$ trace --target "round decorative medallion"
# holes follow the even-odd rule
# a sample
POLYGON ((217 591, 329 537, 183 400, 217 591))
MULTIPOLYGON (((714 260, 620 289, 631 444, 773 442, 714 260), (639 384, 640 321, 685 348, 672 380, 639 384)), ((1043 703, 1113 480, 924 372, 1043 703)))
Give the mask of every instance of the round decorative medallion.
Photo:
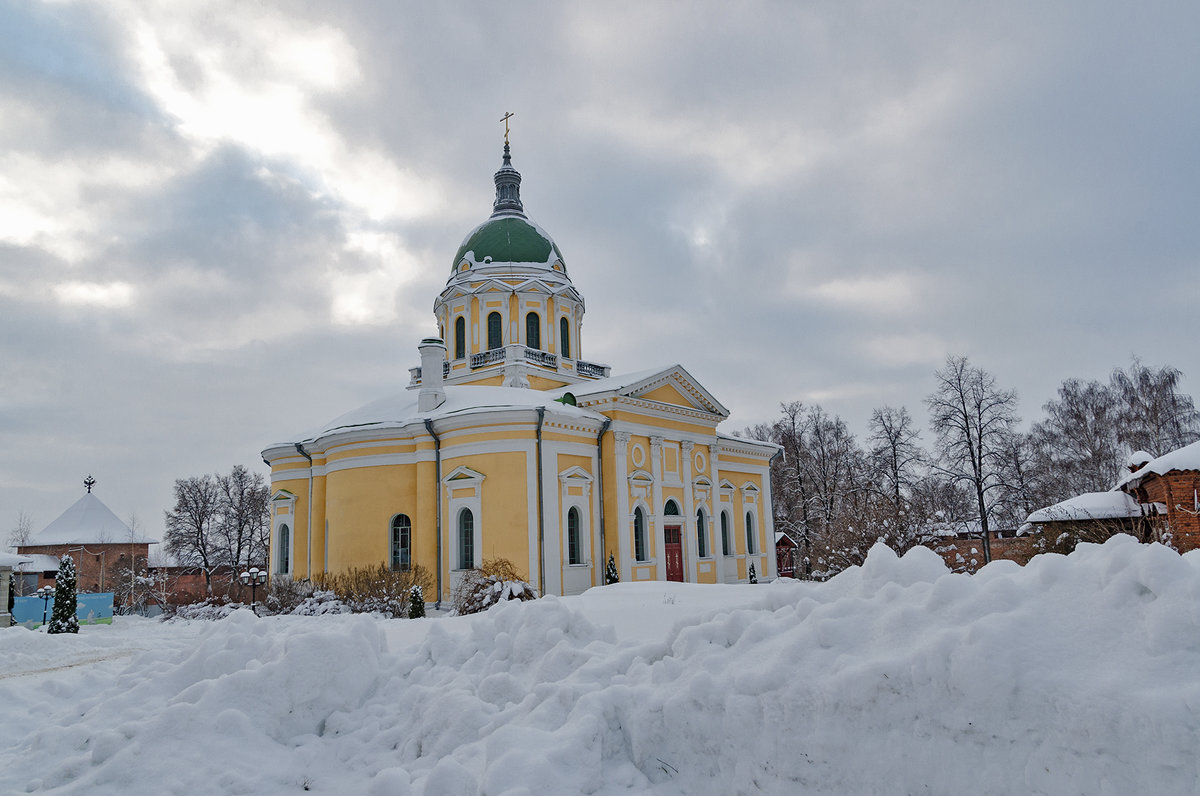
POLYGON ((702 451, 696 451, 694 458, 694 463, 697 474, 705 472, 706 466, 706 457, 702 451))
POLYGON ((644 447, 640 443, 632 446, 631 454, 633 463, 637 467, 643 467, 646 459, 646 455, 644 447))

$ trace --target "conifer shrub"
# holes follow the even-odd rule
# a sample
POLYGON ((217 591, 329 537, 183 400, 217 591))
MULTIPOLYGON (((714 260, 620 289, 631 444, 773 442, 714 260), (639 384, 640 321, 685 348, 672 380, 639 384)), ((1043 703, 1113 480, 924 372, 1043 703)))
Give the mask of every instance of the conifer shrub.
POLYGON ((605 584, 609 585, 620 582, 619 572, 613 555, 611 553, 605 569, 605 584))
POLYGON ((409 591, 410 598, 408 614, 408 618, 421 618, 426 616, 425 603, 423 594, 423 590, 420 585, 413 585, 409 591))
POLYGON ((47 632, 52 634, 65 633, 79 633, 79 624, 76 615, 77 606, 76 585, 76 571, 74 561, 67 554, 61 558, 55 584, 54 604, 47 632))
POLYGON ((754 563, 751 563, 749 569, 748 577, 749 583, 754 584, 758 584, 758 579, 754 563))
POLYGON ((460 616, 482 612, 500 602, 511 600, 527 601, 537 599, 539 595, 510 561, 502 558, 484 561, 481 567, 467 571, 453 594, 453 611, 460 616))

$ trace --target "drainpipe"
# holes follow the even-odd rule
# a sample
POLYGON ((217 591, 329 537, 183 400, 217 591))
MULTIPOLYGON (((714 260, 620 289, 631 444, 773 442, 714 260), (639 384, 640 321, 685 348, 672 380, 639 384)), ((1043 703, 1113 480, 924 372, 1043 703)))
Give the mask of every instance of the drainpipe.
POLYGON ((599 496, 599 511, 598 515, 600 534, 600 548, 602 560, 602 573, 606 571, 607 559, 603 559, 603 552, 606 552, 605 541, 605 526, 603 476, 602 441, 603 436, 608 430, 612 423, 612 418, 606 418, 597 435, 597 489, 599 496))
POLYGON ((437 597, 435 608, 440 611, 442 599, 442 514, 441 491, 441 471, 440 438, 434 429, 432 420, 427 418, 423 421, 427 431, 432 437, 435 443, 435 494, 436 516, 436 573, 437 597))
POLYGON ((311 557, 312 541, 312 515, 314 510, 313 503, 313 462, 312 458, 304 449, 302 443, 296 443, 295 447, 298 452, 307 459, 309 465, 308 470, 308 491, 307 514, 306 572, 306 577, 311 579, 312 571, 311 557))
POLYGON ((539 591, 545 596, 544 526, 543 501, 542 428, 544 420, 545 407, 539 406, 537 410, 536 447, 537 496, 538 534, 539 576, 539 591))

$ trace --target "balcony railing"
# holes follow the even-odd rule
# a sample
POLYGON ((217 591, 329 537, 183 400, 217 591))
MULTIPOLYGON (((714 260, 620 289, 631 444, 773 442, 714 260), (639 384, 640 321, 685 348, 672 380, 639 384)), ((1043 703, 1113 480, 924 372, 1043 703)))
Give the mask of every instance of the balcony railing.
POLYGON ((476 354, 471 355, 470 360, 470 368, 476 369, 505 360, 505 348, 492 349, 476 354))
MULTIPOLYGON (((422 367, 418 366, 419 367, 409 368, 410 376, 410 384, 419 384, 422 379, 422 367)), ((443 379, 447 377, 450 373, 451 365, 449 361, 444 361, 442 368, 443 379)))
POLYGON ((524 358, 529 361, 542 366, 557 369, 558 363, 558 359, 557 355, 536 349, 529 348, 525 348, 524 353, 524 358))
POLYGON ((581 376, 592 378, 603 378, 609 376, 610 366, 602 365, 581 360, 576 361, 576 373, 581 376))

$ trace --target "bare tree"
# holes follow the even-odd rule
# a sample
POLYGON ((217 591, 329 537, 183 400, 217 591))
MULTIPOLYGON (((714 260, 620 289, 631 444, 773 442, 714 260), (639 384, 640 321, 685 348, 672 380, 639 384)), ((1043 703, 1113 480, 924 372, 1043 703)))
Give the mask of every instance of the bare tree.
POLYGON ((208 595, 212 594, 211 576, 216 566, 227 562, 223 560, 224 553, 218 535, 222 507, 220 486, 212 475, 175 480, 175 507, 165 513, 166 529, 164 539, 166 548, 182 565, 199 567, 204 574, 208 595))
POLYGON ((884 539, 897 553, 902 553, 921 542, 921 527, 915 524, 911 506, 912 489, 920 478, 924 454, 918 443, 919 434, 906 408, 885 406, 874 410, 869 425, 870 432, 868 456, 872 475, 872 487, 877 497, 883 502, 888 526, 884 539))
POLYGON ((982 535, 985 564, 991 560, 989 525, 1000 495, 1008 486, 1004 478, 1006 454, 1014 428, 1019 421, 1016 411, 1017 397, 1015 391, 998 389, 993 375, 971 365, 965 356, 949 356, 944 367, 935 373, 936 390, 925 400, 930 412, 931 426, 937 435, 939 459, 937 469, 954 483, 967 485, 972 493, 982 535))
POLYGON ((215 477, 220 493, 220 513, 217 540, 222 549, 223 562, 239 567, 265 564, 269 541, 270 503, 270 490, 261 474, 250 471, 241 465, 235 465, 228 475, 219 475, 215 477))
POLYGON ((27 513, 19 510, 16 524, 10 531, 8 538, 8 545, 15 550, 16 547, 28 544, 33 535, 33 526, 32 517, 27 513))
POLYGON ((1085 492, 1102 491, 1111 487, 1120 475, 1121 451, 1118 396, 1114 390, 1099 382, 1068 379, 1058 388, 1058 398, 1045 403, 1046 419, 1032 426, 1030 440, 1039 469, 1048 474, 1049 493, 1043 498, 1051 502, 1085 492))
POLYGON ((1133 450, 1141 449, 1157 456, 1200 439, 1200 416, 1191 397, 1179 391, 1179 383, 1183 374, 1176 368, 1165 366, 1156 370, 1145 365, 1135 357, 1128 370, 1117 369, 1112 372, 1111 383, 1118 402, 1119 440, 1133 450))

